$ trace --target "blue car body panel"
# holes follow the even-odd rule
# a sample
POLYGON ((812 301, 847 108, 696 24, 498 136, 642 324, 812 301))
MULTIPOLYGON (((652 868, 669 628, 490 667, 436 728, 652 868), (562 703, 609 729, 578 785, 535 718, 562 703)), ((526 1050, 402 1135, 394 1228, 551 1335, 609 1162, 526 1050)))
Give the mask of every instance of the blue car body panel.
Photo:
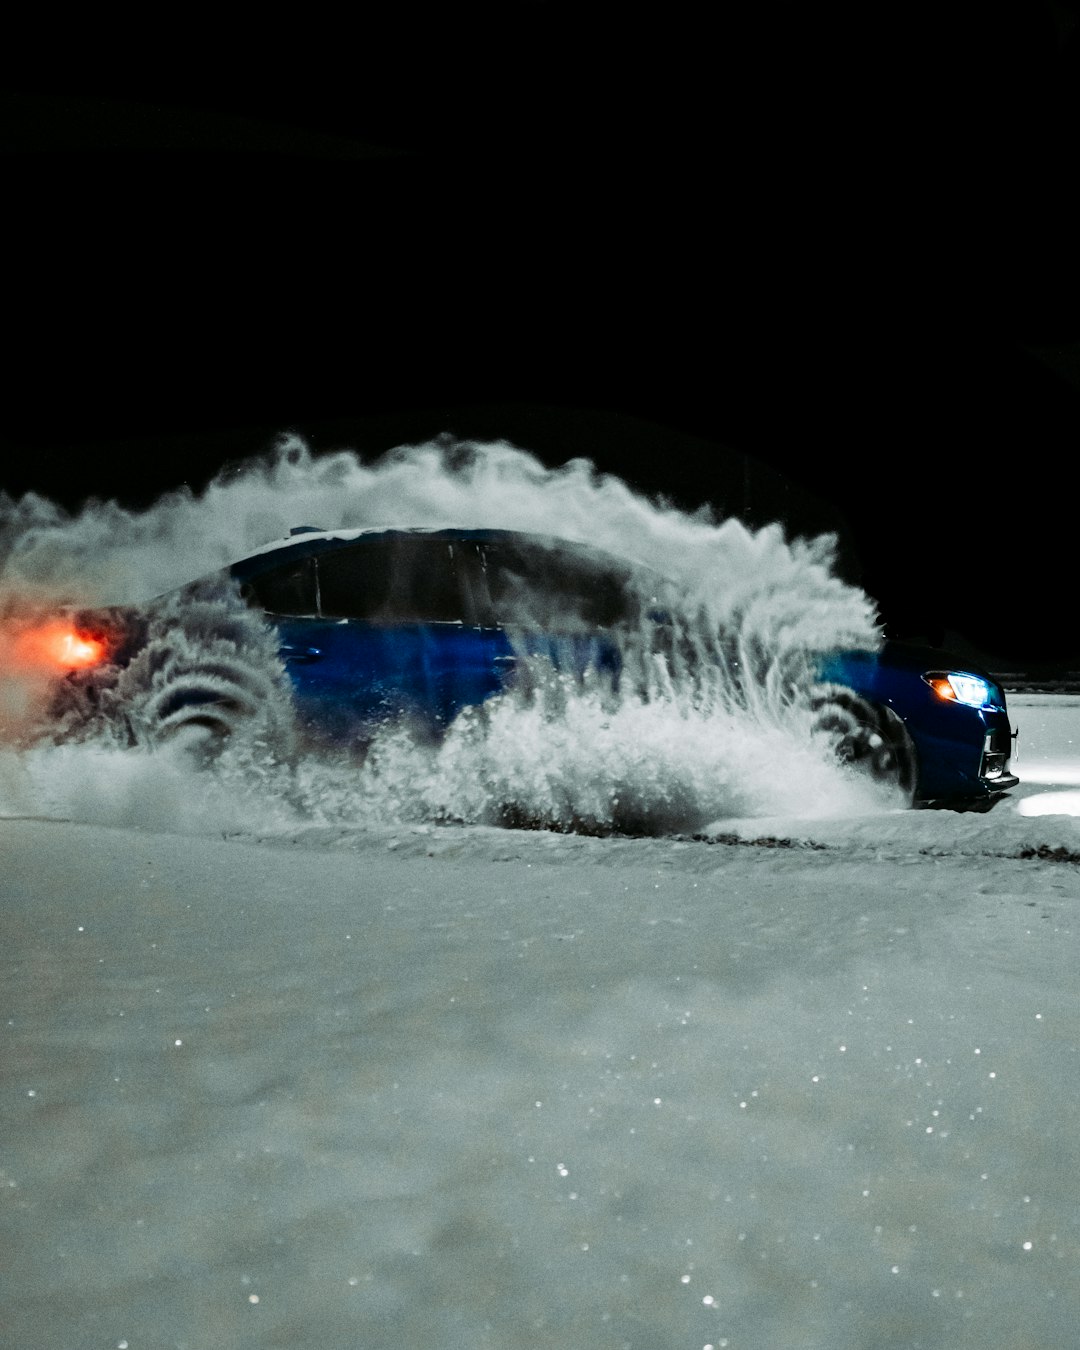
MULTIPOLYGON (((277 629, 301 724, 312 734, 334 741, 356 742, 388 719, 404 717, 436 738, 464 708, 476 706, 507 688, 516 675, 517 653, 539 653, 578 675, 591 665, 619 674, 619 649, 601 622, 562 632, 558 621, 516 627, 513 646, 506 627, 493 619, 481 576, 485 557, 502 552, 512 560, 518 547, 550 548, 559 542, 506 531, 477 530, 301 532, 234 565, 229 571, 253 604, 260 604, 260 587, 277 587, 273 601, 261 604, 277 629), (372 563, 359 582, 386 596, 386 613, 350 614, 326 614, 324 610, 352 606, 332 596, 335 557, 356 549, 372 563), (394 559, 401 555, 422 580, 446 569, 446 593, 417 600, 395 573, 394 559), (433 619, 423 607, 446 608, 446 618, 433 619)), ((1011 734, 1003 692, 988 676, 939 651, 887 643, 878 651, 835 652, 822 655, 818 673, 823 682, 843 685, 879 709, 888 709, 903 725, 915 749, 917 801, 964 802, 992 798, 1018 781, 1007 771, 1011 734), (923 677, 935 671, 969 671, 985 679, 992 693, 981 709, 942 698, 923 677)), ((556 577, 567 550, 576 563, 592 557, 584 584, 564 570, 561 584, 580 587, 575 599, 600 606, 605 584, 598 555, 573 544, 541 556, 541 573, 549 562, 556 577)), ((633 568, 619 559, 605 560, 613 567, 633 568)))
POLYGON ((586 669, 617 669, 618 649, 610 642, 582 635, 525 634, 518 637, 516 652, 505 629, 447 623, 378 625, 360 620, 274 619, 281 641, 281 653, 292 683, 300 724, 319 739, 354 742, 365 739, 372 729, 389 720, 406 718, 414 729, 436 736, 462 712, 504 691, 513 680, 520 656, 543 655, 554 667, 580 676, 586 669))
POLYGON ((504 630, 442 623, 412 623, 388 626, 361 621, 285 618, 275 620, 282 642, 281 650, 292 684, 301 725, 333 740, 354 739, 358 730, 404 715, 419 726, 445 727, 463 708, 479 704, 504 689, 504 665, 514 664, 509 641, 504 630))

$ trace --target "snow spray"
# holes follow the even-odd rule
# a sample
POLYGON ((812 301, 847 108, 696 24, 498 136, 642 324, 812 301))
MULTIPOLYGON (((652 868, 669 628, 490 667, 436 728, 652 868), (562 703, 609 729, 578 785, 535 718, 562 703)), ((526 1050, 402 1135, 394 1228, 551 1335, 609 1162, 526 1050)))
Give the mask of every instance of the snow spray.
MULTIPOLYGON (((196 770, 178 754, 148 754, 111 743, 21 746, 0 775, 0 810, 20 807, 194 831, 225 818, 239 828, 297 819, 326 824, 440 821, 658 833, 694 829, 722 817, 768 814, 839 814, 867 808, 868 787, 853 781, 812 740, 797 688, 810 677, 814 654, 831 648, 876 647, 881 639, 870 599, 835 575, 833 537, 788 540, 778 524, 754 531, 705 507, 691 514, 645 497, 582 457, 553 470, 511 443, 434 442, 401 447, 368 464, 349 451, 315 456, 299 436, 284 435, 270 454, 224 470, 201 494, 178 489, 141 512, 94 500, 73 514, 32 493, 16 501, 0 494, 0 627, 50 605, 136 605, 235 561, 302 524, 324 529, 435 527, 516 529, 590 545, 667 578, 663 604, 677 639, 662 660, 628 632, 623 662, 639 672, 618 694, 600 682, 561 681, 552 671, 460 715, 439 745, 420 743, 401 725, 377 734, 362 760, 318 753, 276 763, 236 741, 213 765, 196 770), (86 788, 105 774, 107 790, 86 788)), ((7 670, 7 715, 17 705, 7 670)))

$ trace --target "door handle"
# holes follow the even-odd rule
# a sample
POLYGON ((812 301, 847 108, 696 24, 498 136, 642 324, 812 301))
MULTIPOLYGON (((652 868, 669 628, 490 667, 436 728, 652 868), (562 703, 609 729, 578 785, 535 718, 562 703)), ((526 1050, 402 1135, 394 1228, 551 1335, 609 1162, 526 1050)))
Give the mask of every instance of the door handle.
POLYGON ((286 643, 280 646, 279 653, 283 659, 294 664, 303 663, 309 663, 320 659, 322 654, 321 648, 300 646, 286 643))

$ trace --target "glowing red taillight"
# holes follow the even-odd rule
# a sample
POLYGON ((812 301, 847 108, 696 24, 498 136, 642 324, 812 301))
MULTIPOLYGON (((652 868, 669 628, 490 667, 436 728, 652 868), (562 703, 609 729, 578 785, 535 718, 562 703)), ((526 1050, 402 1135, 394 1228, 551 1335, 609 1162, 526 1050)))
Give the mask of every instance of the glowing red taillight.
POLYGON ((57 622, 27 629, 18 635, 15 646, 18 657, 22 664, 33 666, 57 666, 68 670, 85 669, 105 661, 107 654, 106 644, 99 638, 80 632, 69 624, 57 622))
POLYGON ((53 642, 53 650, 59 663, 69 668, 84 668, 98 663, 103 659, 105 652, 104 644, 96 638, 82 636, 75 632, 69 631, 57 636, 53 642))

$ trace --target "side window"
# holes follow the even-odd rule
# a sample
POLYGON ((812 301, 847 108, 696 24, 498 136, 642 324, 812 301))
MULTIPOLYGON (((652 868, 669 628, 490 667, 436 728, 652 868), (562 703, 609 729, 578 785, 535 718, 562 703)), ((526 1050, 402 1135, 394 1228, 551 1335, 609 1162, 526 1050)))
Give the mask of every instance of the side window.
POLYGON ((469 594, 461 579, 463 558, 459 546, 448 541, 419 535, 401 535, 367 540, 348 548, 325 553, 318 558, 318 582, 321 613, 327 617, 350 618, 376 623, 423 622, 474 622, 469 594))
POLYGON ((297 561, 292 561, 260 575, 243 584, 240 593, 248 604, 277 615, 313 616, 317 614, 317 599, 314 558, 307 558, 297 561))
POLYGON ((373 620, 385 610, 391 582, 392 560, 389 549, 382 544, 368 543, 363 545, 331 551, 318 559, 318 573, 320 612, 327 617, 373 620))
POLYGON ((629 619, 634 605, 625 578, 591 557, 524 541, 500 541, 481 545, 481 555, 493 619, 495 623, 565 632, 583 628, 608 628, 629 619))

